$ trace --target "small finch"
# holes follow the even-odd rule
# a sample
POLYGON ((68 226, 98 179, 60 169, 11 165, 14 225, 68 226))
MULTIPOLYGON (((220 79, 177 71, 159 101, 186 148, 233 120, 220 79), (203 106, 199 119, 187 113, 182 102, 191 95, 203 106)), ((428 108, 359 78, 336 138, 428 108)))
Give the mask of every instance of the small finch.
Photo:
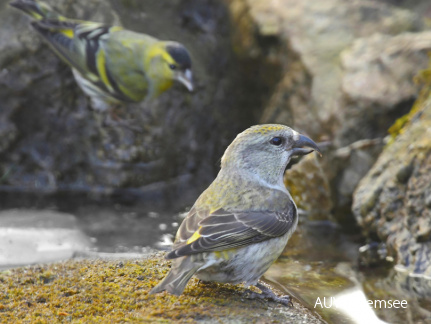
POLYGON ((298 223, 297 208, 283 182, 283 174, 292 157, 305 155, 315 151, 320 152, 318 146, 310 139, 286 126, 273 124, 254 126, 239 134, 226 150, 221 160, 221 169, 213 183, 200 195, 179 228, 172 251, 166 255, 166 259, 174 259, 169 274, 149 293, 154 294, 165 290, 176 295, 181 295, 193 274, 203 281, 211 281, 234 284, 244 283, 247 287, 253 285, 261 290, 261 294, 251 293, 251 297, 268 298, 284 304, 290 304, 289 296, 277 297, 269 288, 258 282, 259 279, 282 252, 298 223))
POLYGON ((188 51, 183 45, 177 42, 159 40, 149 35, 130 31, 118 26, 110 26, 100 23, 70 19, 55 12, 44 2, 33 0, 13 0, 10 5, 21 10, 33 18, 32 27, 43 37, 54 52, 66 63, 71 67, 76 81, 81 88, 91 99, 93 108, 102 111, 122 102, 138 102, 156 97, 171 87, 174 81, 182 83, 189 91, 193 90, 191 59, 188 51))

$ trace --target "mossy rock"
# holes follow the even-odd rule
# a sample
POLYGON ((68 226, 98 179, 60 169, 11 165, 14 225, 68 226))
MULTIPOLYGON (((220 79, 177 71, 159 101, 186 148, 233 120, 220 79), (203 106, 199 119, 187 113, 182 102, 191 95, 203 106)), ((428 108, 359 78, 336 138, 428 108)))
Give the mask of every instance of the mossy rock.
POLYGON ((410 122, 414 116, 416 116, 423 106, 424 102, 428 99, 429 95, 431 92, 431 52, 429 53, 430 59, 430 64, 429 68, 421 71, 415 76, 414 80, 416 84, 420 84, 423 86, 419 96, 409 113, 397 119, 393 125, 388 130, 391 137, 388 144, 392 144, 397 136, 403 133, 410 122))
POLYGON ((289 308, 269 301, 251 300, 244 297, 244 286, 199 283, 197 279, 192 279, 182 296, 174 296, 165 292, 155 295, 148 295, 149 291, 167 274, 169 263, 158 254, 145 259, 121 261, 93 260, 74 260, 53 264, 13 269, 0 272, 0 316, 3 323, 58 323, 62 322, 83 323, 111 323, 126 322, 137 323, 158 322, 162 323, 177 322, 183 323, 196 322, 275 323, 304 323, 322 323, 315 315, 293 300, 293 307, 289 308))

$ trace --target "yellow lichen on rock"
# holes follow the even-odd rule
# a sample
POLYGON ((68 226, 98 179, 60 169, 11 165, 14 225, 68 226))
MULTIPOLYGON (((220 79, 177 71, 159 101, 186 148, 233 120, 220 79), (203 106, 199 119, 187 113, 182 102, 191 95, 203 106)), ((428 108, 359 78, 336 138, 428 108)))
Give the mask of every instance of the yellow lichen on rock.
POLYGON ((431 91, 431 52, 430 55, 430 63, 429 68, 419 72, 415 77, 414 80, 416 84, 422 84, 423 86, 415 103, 409 113, 397 119, 394 124, 390 127, 388 131, 391 136, 390 140, 388 144, 391 144, 398 135, 403 133, 405 128, 409 123, 412 118, 424 107, 424 103, 430 95, 431 91))

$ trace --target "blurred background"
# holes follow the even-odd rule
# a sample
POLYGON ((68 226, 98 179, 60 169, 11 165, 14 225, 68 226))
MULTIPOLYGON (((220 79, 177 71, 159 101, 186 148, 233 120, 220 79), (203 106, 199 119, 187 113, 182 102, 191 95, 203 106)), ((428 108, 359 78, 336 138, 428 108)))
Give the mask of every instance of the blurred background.
POLYGON ((285 182, 301 211, 299 227, 279 261, 266 273, 266 279, 319 313, 326 321, 337 323, 387 322, 394 323, 426 323, 431 321, 431 74, 428 54, 431 50, 431 2, 427 0, 319 0, 109 0, 45 1, 65 16, 117 25, 163 39, 180 41, 192 55, 195 91, 189 94, 178 84, 151 103, 126 105, 121 115, 126 119, 141 118, 143 133, 124 128, 102 126, 102 114, 91 110, 89 100, 76 85, 69 67, 56 57, 29 24, 30 19, 0 0, 0 268, 66 259, 84 251, 142 253, 149 248, 168 249, 183 215, 218 173, 221 154, 238 133, 256 123, 276 123, 285 124, 321 143, 323 158, 313 154, 291 164, 285 174, 285 182), (362 308, 367 299, 408 300, 407 309, 380 309, 362 308), (316 297, 337 297, 344 306, 328 309, 314 308, 316 297))

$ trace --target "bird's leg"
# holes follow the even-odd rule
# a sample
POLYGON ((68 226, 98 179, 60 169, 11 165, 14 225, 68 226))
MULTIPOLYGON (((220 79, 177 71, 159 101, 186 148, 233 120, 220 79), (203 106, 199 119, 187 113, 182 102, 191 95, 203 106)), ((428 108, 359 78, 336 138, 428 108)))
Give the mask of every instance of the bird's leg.
POLYGON ((118 122, 123 120, 118 114, 117 110, 120 108, 120 105, 116 104, 118 105, 112 105, 109 110, 109 116, 111 119, 112 120, 118 122))
POLYGON ((282 304, 289 307, 292 307, 293 305, 291 301, 290 296, 287 295, 279 297, 271 290, 271 288, 262 283, 258 282, 255 286, 257 288, 262 292, 260 294, 255 292, 248 289, 244 292, 246 293, 248 298, 251 299, 266 299, 274 301, 274 302, 282 304))
POLYGON ((108 114, 107 114, 103 123, 104 126, 116 127, 117 126, 124 127, 132 131, 137 132, 142 132, 142 128, 136 125, 133 125, 133 121, 129 120, 125 120, 118 116, 118 115, 115 110, 119 107, 118 105, 114 105, 108 110, 108 114))

